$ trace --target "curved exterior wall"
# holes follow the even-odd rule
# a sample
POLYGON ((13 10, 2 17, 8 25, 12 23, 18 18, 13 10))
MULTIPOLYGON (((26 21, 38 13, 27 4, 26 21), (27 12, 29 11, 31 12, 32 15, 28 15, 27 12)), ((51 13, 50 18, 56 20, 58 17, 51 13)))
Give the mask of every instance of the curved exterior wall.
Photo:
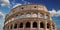
POLYGON ((4 28, 2 29, 7 30, 56 30, 56 28, 55 24, 52 20, 50 14, 45 6, 40 4, 27 4, 25 5, 20 5, 14 8, 13 8, 11 12, 8 12, 10 13, 6 15, 4 24, 4 28))

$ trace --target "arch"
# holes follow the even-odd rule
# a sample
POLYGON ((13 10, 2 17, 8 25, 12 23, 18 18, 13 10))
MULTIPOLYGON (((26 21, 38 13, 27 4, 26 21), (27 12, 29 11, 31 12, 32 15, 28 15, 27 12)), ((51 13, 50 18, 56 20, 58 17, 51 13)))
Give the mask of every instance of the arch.
POLYGON ((20 18, 25 18, 25 17, 24 13, 21 13, 20 18))
POLYGON ((44 28, 44 23, 42 21, 40 24, 40 28, 44 28))
POLYGON ((43 18, 44 14, 42 13, 40 13, 40 18, 43 18))
POLYGON ((35 13, 31 16, 36 17, 37 17, 37 14, 35 13))
POLYGON ((33 7, 36 8, 36 6, 33 7))
POLYGON ((37 28, 37 23, 35 22, 33 22, 33 28, 37 28))
POLYGON ((18 15, 16 15, 16 19, 18 19, 18 15))
POLYGON ((14 29, 18 28, 17 27, 17 24, 14 24, 14 29))
POLYGON ((49 18, 47 14, 45 17, 45 19, 48 19, 49 18))
POLYGON ((47 28, 49 29, 50 28, 50 24, 48 22, 47 24, 47 28))
POLYGON ((19 26, 19 28, 23 28, 23 23, 20 23, 19 26))
POLYGON ((31 17, 31 14, 26 14, 27 17, 31 17))
POLYGON ((26 24, 26 28, 30 28, 30 22, 27 22, 26 24))

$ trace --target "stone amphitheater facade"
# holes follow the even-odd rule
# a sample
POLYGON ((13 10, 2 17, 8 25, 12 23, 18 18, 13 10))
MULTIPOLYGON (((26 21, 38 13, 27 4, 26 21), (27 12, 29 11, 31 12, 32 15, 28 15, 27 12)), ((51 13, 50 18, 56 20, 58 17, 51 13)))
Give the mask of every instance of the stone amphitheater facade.
POLYGON ((3 30, 56 30, 56 28, 55 24, 51 18, 50 14, 45 6, 46 5, 38 4, 23 4, 25 5, 20 5, 12 9, 11 12, 10 12, 6 15, 4 25, 3 30))

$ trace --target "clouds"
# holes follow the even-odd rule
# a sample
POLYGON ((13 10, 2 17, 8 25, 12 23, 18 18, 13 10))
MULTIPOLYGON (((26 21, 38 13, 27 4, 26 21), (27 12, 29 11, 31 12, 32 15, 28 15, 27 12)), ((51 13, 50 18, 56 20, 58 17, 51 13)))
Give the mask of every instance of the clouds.
POLYGON ((10 4, 9 0, 0 0, 0 4, 2 7, 10 5, 10 4))
POLYGON ((21 2, 19 2, 19 0, 18 1, 19 3, 16 2, 16 0, 13 0, 12 3, 14 6, 13 6, 14 9, 16 7, 23 4, 30 4, 30 2, 24 0, 20 0, 21 2), (22 3, 21 3, 22 2, 22 3))
POLYGON ((51 13, 51 16, 60 16, 60 10, 56 11, 55 9, 52 9, 52 11, 48 11, 51 13))
POLYGON ((25 3, 23 4, 30 4, 30 2, 23 0, 21 0, 25 3))
POLYGON ((5 17, 5 16, 1 11, 0 13, 0 17, 6 18, 5 17))

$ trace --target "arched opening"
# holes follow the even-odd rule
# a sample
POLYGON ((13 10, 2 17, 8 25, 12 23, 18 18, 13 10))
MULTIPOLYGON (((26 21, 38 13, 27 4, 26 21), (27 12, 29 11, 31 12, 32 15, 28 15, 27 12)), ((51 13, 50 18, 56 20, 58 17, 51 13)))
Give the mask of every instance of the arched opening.
POLYGON ((31 16, 36 17, 37 17, 37 13, 36 15, 35 13, 31 16))
POLYGON ((15 24, 14 27, 15 30, 17 28, 17 24, 15 24))
POLYGON ((21 12, 20 18, 25 18, 25 15, 22 13, 21 12))
POLYGON ((40 24, 40 28, 44 28, 44 23, 42 21, 40 24))
POLYGON ((48 22, 47 24, 47 28, 49 29, 50 28, 50 24, 48 22))
POLYGON ((40 18, 43 18, 44 14, 41 13, 40 16, 40 18))
POLYGON ((16 19, 18 19, 18 15, 16 15, 16 19))
POLYGON ((37 28, 37 23, 35 22, 33 22, 33 28, 37 28))
POLYGON ((27 22, 26 24, 26 28, 30 28, 30 22, 27 22))
POLYGON ((11 23, 10 29, 12 29, 13 25, 11 23))
POLYGON ((36 6, 33 7, 36 8, 36 6))
POLYGON ((23 23, 20 23, 19 26, 19 28, 23 28, 23 23))
POLYGON ((48 19, 48 15, 47 16, 46 14, 45 19, 48 19))
POLYGON ((31 14, 28 14, 25 16, 30 17, 31 17, 31 14))

